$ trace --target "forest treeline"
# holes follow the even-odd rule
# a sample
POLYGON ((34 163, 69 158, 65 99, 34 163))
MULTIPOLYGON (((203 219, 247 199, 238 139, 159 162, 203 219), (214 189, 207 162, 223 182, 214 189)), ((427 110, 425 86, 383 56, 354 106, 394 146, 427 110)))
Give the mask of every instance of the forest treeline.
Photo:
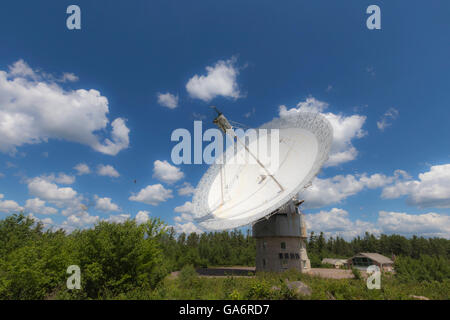
MULTIPOLYGON (((197 234, 176 234, 173 228, 167 228, 161 220, 153 218, 143 224, 137 224, 133 219, 119 224, 102 221, 90 229, 76 230, 69 234, 61 230, 44 230, 43 225, 21 214, 15 214, 0 220, 0 299, 89 298, 112 298, 135 289, 152 290, 162 283, 163 279, 172 271, 179 270, 188 265, 199 266, 226 266, 232 265, 253 266, 255 257, 255 241, 248 232, 244 234, 239 230, 197 234), (80 266, 82 274, 83 290, 68 291, 66 288, 67 268, 72 265, 80 266)), ((323 233, 316 235, 312 232, 307 242, 308 251, 313 267, 319 267, 321 259, 325 257, 349 257, 358 252, 378 252, 387 256, 396 255, 396 268, 400 281, 447 281, 450 277, 450 240, 439 238, 431 238, 413 237, 409 239, 398 235, 382 235, 378 237, 369 234, 347 241, 341 238, 325 238, 323 233)))
MULTIPOLYGON (((253 266, 255 262, 255 240, 248 231, 245 235, 239 230, 199 234, 193 233, 187 235, 183 233, 176 237, 173 229, 169 228, 167 233, 161 239, 166 257, 174 269, 179 269, 185 265, 190 264, 197 266, 225 266, 230 265, 253 266)), ((358 236, 350 241, 347 241, 341 237, 333 237, 325 238, 323 232, 317 235, 312 231, 307 241, 308 254, 313 267, 320 267, 323 258, 348 258, 360 252, 376 252, 395 259, 396 255, 418 259, 424 255, 450 259, 450 240, 442 238, 428 238, 413 236, 409 238, 398 235, 382 235, 378 237, 368 233, 363 237, 358 236)))

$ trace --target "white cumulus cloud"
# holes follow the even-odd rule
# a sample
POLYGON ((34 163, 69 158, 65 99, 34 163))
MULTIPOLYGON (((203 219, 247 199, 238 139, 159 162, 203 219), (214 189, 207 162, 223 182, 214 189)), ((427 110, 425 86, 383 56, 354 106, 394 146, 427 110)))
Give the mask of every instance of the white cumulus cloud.
POLYGON ((89 174, 91 171, 88 165, 84 163, 78 163, 74 168, 77 172, 78 176, 79 175, 89 174))
POLYGON ((450 216, 445 214, 430 213, 420 214, 412 214, 401 212, 395 212, 379 211, 377 220, 373 222, 364 221, 357 219, 351 220, 347 211, 339 208, 334 208, 328 211, 321 211, 317 213, 305 215, 307 224, 308 232, 314 231, 316 233, 324 232, 325 236, 339 236, 347 239, 351 239, 357 236, 362 236, 366 232, 377 235, 382 234, 397 234, 409 237, 413 235, 428 237, 441 237, 450 239, 450 216))
POLYGON ((176 96, 170 93, 157 93, 158 103, 162 106, 166 107, 170 109, 175 109, 178 105, 179 98, 176 96))
POLYGON ((182 205, 175 208, 174 211, 182 214, 174 217, 175 224, 174 228, 177 233, 193 233, 191 232, 199 233, 203 233, 203 230, 200 228, 193 222, 194 218, 192 213, 193 207, 192 203, 189 200, 182 205))
POLYGON ((48 218, 41 219, 33 215, 35 214, 29 212, 28 217, 32 219, 37 223, 39 222, 43 224, 44 229, 46 229, 51 227, 55 224, 54 223, 52 219, 47 217, 48 218))
POLYGON ((77 193, 73 188, 67 187, 60 188, 56 184, 49 181, 41 177, 37 177, 32 179, 28 183, 28 187, 30 194, 50 202, 65 202, 73 200, 77 197, 77 193))
POLYGON ((348 212, 345 210, 337 208, 333 208, 329 211, 323 211, 313 214, 307 214, 305 215, 308 232, 314 231, 316 233, 323 232, 327 237, 332 236, 339 236, 347 239, 351 239, 359 235, 362 235, 366 232, 375 234, 379 234, 380 230, 372 223, 359 220, 354 221, 350 220, 348 212))
POLYGON ((394 108, 390 108, 384 113, 380 120, 381 121, 377 121, 377 126, 379 130, 384 131, 387 127, 392 125, 392 120, 394 120, 398 117, 399 111, 394 108))
POLYGON ((132 194, 129 198, 129 200, 134 201, 140 202, 156 206, 157 205, 162 202, 164 202, 173 197, 172 190, 166 189, 160 184, 156 184, 154 185, 149 185, 141 190, 136 194, 132 194))
POLYGON ((7 213, 18 213, 24 209, 16 202, 12 200, 1 200, 4 199, 4 195, 2 194, 0 194, 0 212, 7 213))
POLYGON ((420 214, 416 215, 399 212, 394 212, 380 211, 377 223, 384 233, 393 234, 391 233, 406 235, 404 236, 420 235, 426 237, 441 237, 450 239, 450 217, 449 215, 433 213, 420 214))
POLYGON ((98 220, 98 217, 94 217, 89 215, 87 206, 83 202, 83 196, 78 194, 77 191, 70 187, 60 187, 53 181, 48 180, 44 175, 27 180, 28 189, 30 194, 36 198, 27 200, 25 207, 26 211, 36 214, 52 214, 57 213, 55 208, 46 206, 46 201, 55 206, 59 209, 62 216, 66 216, 67 218, 62 224, 58 225, 59 228, 63 228, 69 232, 73 231, 75 227, 90 224, 98 220))
POLYGON ((178 188, 178 195, 183 196, 187 196, 191 195, 195 192, 195 188, 190 184, 191 183, 185 182, 182 186, 178 188))
POLYGON ((427 208, 431 207, 440 208, 450 208, 450 164, 440 165, 432 166, 428 172, 420 173, 417 180, 412 179, 405 181, 398 181, 394 184, 383 189, 382 198, 389 199, 398 198, 402 196, 407 196, 407 202, 412 205, 422 208, 427 208))
POLYGON ((9 71, 9 75, 15 77, 27 77, 34 78, 38 77, 38 74, 36 74, 22 58, 8 67, 9 71))
POLYGON ((141 224, 146 223, 149 219, 149 213, 151 212, 144 210, 138 212, 135 218, 135 220, 137 224, 141 224))
POLYGON ((360 192, 366 188, 371 189, 379 188, 387 185, 395 180, 400 178, 403 172, 399 170, 395 172, 394 176, 388 176, 378 173, 370 175, 365 174, 359 175, 338 175, 330 178, 322 179, 317 177, 312 181, 312 185, 301 193, 300 197, 305 200, 304 208, 318 208, 341 202, 350 196, 352 196, 360 192))
POLYGON ((183 178, 184 176, 183 172, 178 168, 172 165, 165 160, 164 161, 156 160, 154 163, 153 173, 153 177, 154 177, 163 182, 171 184, 183 178))
MULTIPOLYGON (((128 147, 129 141, 129 130, 126 126, 123 118, 117 118, 111 124, 111 138, 102 137, 98 132, 107 132, 109 121, 107 116, 109 109, 107 98, 101 95, 99 91, 93 89, 65 90, 53 81, 48 80, 45 74, 35 71, 21 59, 6 71, 0 71, 0 152, 16 152, 17 148, 25 144, 33 144, 46 142, 50 139, 64 140, 87 145, 97 151, 110 155, 115 155, 120 151, 128 147)), ((67 81, 75 78, 66 75, 67 81)))
POLYGON ((225 61, 220 60, 213 66, 206 66, 207 75, 195 75, 190 79, 186 85, 187 91, 192 98, 196 98, 208 102, 217 96, 221 96, 236 99, 240 97, 240 93, 237 82, 237 78, 239 71, 235 66, 235 59, 233 58, 225 61))
POLYGON ((61 184, 73 184, 75 181, 75 177, 64 173, 58 173, 58 175, 56 175, 53 173, 52 173, 48 175, 42 175, 41 178, 51 182, 53 182, 61 184))
POLYGON ((67 217, 67 220, 63 222, 62 227, 69 231, 73 230, 74 227, 80 227, 93 224, 99 221, 100 220, 98 216, 92 216, 87 212, 82 212, 78 214, 73 214, 67 217))
POLYGON ((97 171, 98 175, 105 176, 113 177, 116 178, 120 176, 120 175, 116 169, 113 166, 109 165, 104 165, 102 164, 98 166, 97 171))
POLYGON ((176 223, 174 227, 175 231, 178 233, 183 233, 187 234, 194 233, 200 234, 205 232, 192 222, 187 222, 185 223, 176 223))
POLYGON ((191 202, 190 201, 186 201, 182 206, 175 207, 174 211, 180 213, 192 213, 193 209, 193 206, 191 202))
POLYGON ((115 223, 122 223, 129 219, 131 215, 129 214, 119 214, 117 215, 110 215, 108 219, 106 219, 104 220, 110 222, 115 223))
POLYGON ((72 73, 64 72, 60 80, 60 82, 75 82, 79 80, 78 76, 72 73))
POLYGON ((114 203, 113 203, 111 198, 105 197, 102 198, 95 195, 94 200, 95 198, 95 208, 98 210, 106 212, 115 211, 120 211, 120 209, 118 205, 114 203))
POLYGON ((38 198, 32 198, 34 199, 30 199, 26 200, 25 209, 25 211, 34 214, 42 214, 46 215, 55 214, 59 211, 58 210, 52 207, 48 207, 46 206, 46 202, 38 198))
POLYGON ((319 101, 313 97, 309 97, 304 101, 299 102, 295 108, 288 109, 287 107, 283 105, 279 107, 279 117, 295 117, 300 112, 314 112, 321 113, 330 123, 333 128, 333 142, 332 144, 329 158, 324 167, 331 166, 335 166, 355 159, 358 153, 356 149, 352 144, 352 140, 363 137, 366 133, 362 128, 363 125, 367 117, 360 115, 345 116, 341 114, 334 114, 330 112, 324 114, 324 110, 329 106, 326 102, 319 101))

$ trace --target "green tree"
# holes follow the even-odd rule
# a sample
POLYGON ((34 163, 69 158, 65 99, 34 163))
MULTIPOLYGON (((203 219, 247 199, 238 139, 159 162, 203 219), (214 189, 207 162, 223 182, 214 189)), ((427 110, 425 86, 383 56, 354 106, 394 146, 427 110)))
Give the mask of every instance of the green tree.
POLYGON ((156 219, 151 219, 144 224, 138 226, 134 220, 128 220, 122 223, 99 222, 93 229, 75 231, 70 237, 74 253, 73 264, 79 265, 84 275, 82 285, 88 297, 95 298, 130 290, 136 287, 155 287, 168 272, 163 262, 163 255, 160 245, 160 239, 165 232, 162 223, 156 219))

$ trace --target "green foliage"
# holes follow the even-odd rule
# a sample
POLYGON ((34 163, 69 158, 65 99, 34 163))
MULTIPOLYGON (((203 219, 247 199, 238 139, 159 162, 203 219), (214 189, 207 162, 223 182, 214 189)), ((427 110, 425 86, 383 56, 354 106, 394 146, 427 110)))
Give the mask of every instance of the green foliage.
POLYGON ((64 249, 66 242, 66 238, 64 232, 60 231, 54 232, 42 232, 42 224, 34 224, 33 220, 20 214, 8 217, 0 222, 0 299, 43 299, 47 293, 57 287, 65 278, 65 273, 68 266, 69 255, 64 249))
POLYGON ((199 282, 199 278, 197 273, 195 269, 192 265, 187 265, 181 269, 179 276, 179 281, 182 288, 190 288, 195 287, 197 286, 199 282))
POLYGON ((69 235, 59 230, 42 232, 42 224, 35 224, 33 220, 20 215, 14 215, 0 221, 0 299, 89 298, 105 298, 117 295, 122 292, 126 292, 138 287, 152 289, 166 276, 168 271, 163 262, 163 256, 159 240, 165 231, 162 223, 156 219, 150 220, 145 224, 137 225, 133 219, 120 224, 115 223, 101 222, 92 229, 78 230, 69 235), (77 265, 81 268, 82 290, 66 290, 67 268, 71 265, 77 265))
POLYGON ((360 280, 362 279, 362 276, 360 270, 356 269, 358 268, 353 267, 352 270, 353 276, 354 274, 355 279, 360 280))
POLYGON ((273 296, 273 292, 272 292, 270 283, 264 279, 262 280, 256 280, 250 287, 246 295, 245 294, 246 299, 254 300, 258 300, 269 299, 273 296))
POLYGON ((443 257, 425 255, 421 255, 419 259, 414 259, 410 257, 398 257, 395 262, 396 277, 403 282, 421 281, 437 281, 441 282, 445 280, 450 280, 450 260, 443 257))
POLYGON ((165 279, 152 293, 142 290, 140 295, 137 291, 127 298, 142 299, 207 299, 222 300, 245 299, 269 299, 274 300, 283 299, 312 299, 327 300, 331 299, 342 300, 376 300, 380 299, 397 300, 412 299, 411 295, 425 296, 431 299, 449 299, 450 289, 450 281, 415 282, 403 283, 393 276, 382 276, 381 290, 368 290, 365 281, 353 279, 328 279, 301 274, 297 271, 292 270, 282 273, 262 273, 253 278, 243 277, 199 277, 196 286, 187 288, 182 287, 180 278, 165 279), (297 295, 286 286, 286 278, 290 281, 300 280, 311 288, 312 296, 297 295))
POLYGON ((320 261, 324 258, 347 258, 359 252, 376 252, 389 257, 402 256, 408 256, 417 259, 422 255, 438 256, 450 259, 450 240, 439 238, 426 238, 414 236, 410 239, 399 235, 382 235, 378 238, 367 233, 362 238, 358 236, 349 242, 339 237, 334 238, 330 237, 324 243, 323 233, 318 236, 311 232, 307 245, 308 253, 313 267, 320 267, 320 261))
POLYGON ((316 235, 312 232, 307 245, 312 267, 323 267, 321 262, 324 257, 347 258, 358 252, 373 251, 389 256, 395 256, 395 275, 383 274, 381 290, 368 290, 358 271, 354 271, 355 279, 325 279, 306 275, 292 270, 280 274, 261 273, 251 277, 226 277, 222 278, 200 277, 195 273, 195 267, 238 265, 253 265, 255 257, 255 241, 248 232, 245 236, 241 231, 175 235, 173 228, 167 229, 159 219, 153 219, 139 226, 133 219, 122 223, 100 222, 91 229, 75 231, 69 235, 61 230, 44 230, 42 225, 19 213, 0 220, 0 299, 233 299, 411 299, 411 295, 425 296, 431 299, 449 299, 450 287, 450 241, 445 239, 414 237, 409 239, 396 235, 375 237, 367 233, 363 238, 358 237, 349 242, 339 237, 326 239, 322 234, 316 235), (66 281, 69 275, 65 272, 70 265, 80 265, 82 290, 67 290, 66 281), (312 296, 298 296, 286 286, 286 278, 290 281, 300 280, 312 288, 312 296), (181 270, 178 278, 166 277, 169 271, 181 270))
POLYGON ((313 251, 309 251, 311 252, 308 252, 308 256, 310 260, 311 266, 313 268, 318 268, 322 267, 322 263, 321 262, 322 260, 319 254, 313 251))
POLYGON ((286 282, 282 282, 280 286, 280 290, 273 291, 273 295, 274 299, 279 300, 293 300, 303 298, 303 297, 298 295, 292 290, 287 286, 286 282))
POLYGON ((138 226, 134 220, 129 220, 119 224, 118 223, 100 222, 92 229, 77 231, 70 236, 74 253, 73 264, 79 265, 83 273, 83 289, 88 297, 95 298, 112 295, 131 290, 136 287, 152 288, 163 279, 167 272, 163 262, 162 250, 159 246, 159 238, 163 231, 163 225, 159 220, 154 219, 138 226))
POLYGON ((233 300, 241 300, 242 298, 241 294, 236 290, 233 290, 229 295, 230 299, 233 300))
POLYGON ((233 265, 248 266, 254 265, 256 251, 254 238, 248 232, 245 236, 240 230, 229 232, 216 232, 204 233, 200 235, 193 233, 187 235, 183 232, 176 239, 174 230, 170 228, 165 236, 161 237, 161 245, 163 249, 167 265, 171 271, 180 270, 183 266, 192 265, 196 267, 219 266, 229 266, 233 265))
POLYGON ((0 257, 5 258, 8 254, 17 249, 32 243, 42 235, 42 224, 34 224, 34 220, 21 214, 15 214, 5 218, 4 220, 0 220, 0 257))

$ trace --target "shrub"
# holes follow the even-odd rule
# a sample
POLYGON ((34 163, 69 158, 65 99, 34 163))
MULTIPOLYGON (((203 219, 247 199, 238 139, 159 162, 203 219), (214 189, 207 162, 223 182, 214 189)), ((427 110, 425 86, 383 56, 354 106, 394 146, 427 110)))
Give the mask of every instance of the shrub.
POLYGON ((272 296, 272 292, 270 283, 265 280, 256 280, 253 284, 249 289, 246 295, 246 299, 257 300, 270 299, 272 296))
POLYGON ((239 291, 238 291, 234 289, 229 295, 229 298, 232 300, 241 300, 242 298, 242 297, 239 291))
POLYGON ((163 225, 158 219, 152 219, 145 224, 137 225, 133 219, 119 224, 115 223, 101 222, 92 229, 78 230, 67 236, 63 230, 42 232, 42 225, 22 215, 14 215, 0 221, 0 299, 29 299, 60 298, 65 299, 108 298, 136 288, 153 288, 168 274, 164 267, 162 253, 157 239, 163 230, 163 225), (81 270, 81 290, 66 290, 67 268, 71 265, 78 265, 81 270))
POLYGON ((181 269, 179 276, 179 280, 181 287, 186 288, 193 288, 198 286, 199 282, 199 278, 197 273, 193 265, 187 265, 181 269))
POLYGON ((360 280, 362 279, 362 275, 359 269, 358 269, 354 267, 352 267, 352 272, 355 278, 355 279, 360 280))
POLYGON ((167 272, 164 267, 162 253, 157 240, 162 224, 157 220, 150 220, 145 224, 139 225, 133 220, 129 220, 122 223, 101 222, 91 229, 74 232, 70 237, 75 255, 72 264, 79 265, 82 273, 82 288, 86 293, 88 297, 97 298, 129 291, 136 287, 154 288, 165 276, 167 272))
POLYGON ((444 257, 435 256, 421 255, 419 259, 414 259, 410 257, 398 257, 395 262, 396 277, 402 282, 421 281, 437 281, 441 282, 450 279, 450 260, 444 257))

